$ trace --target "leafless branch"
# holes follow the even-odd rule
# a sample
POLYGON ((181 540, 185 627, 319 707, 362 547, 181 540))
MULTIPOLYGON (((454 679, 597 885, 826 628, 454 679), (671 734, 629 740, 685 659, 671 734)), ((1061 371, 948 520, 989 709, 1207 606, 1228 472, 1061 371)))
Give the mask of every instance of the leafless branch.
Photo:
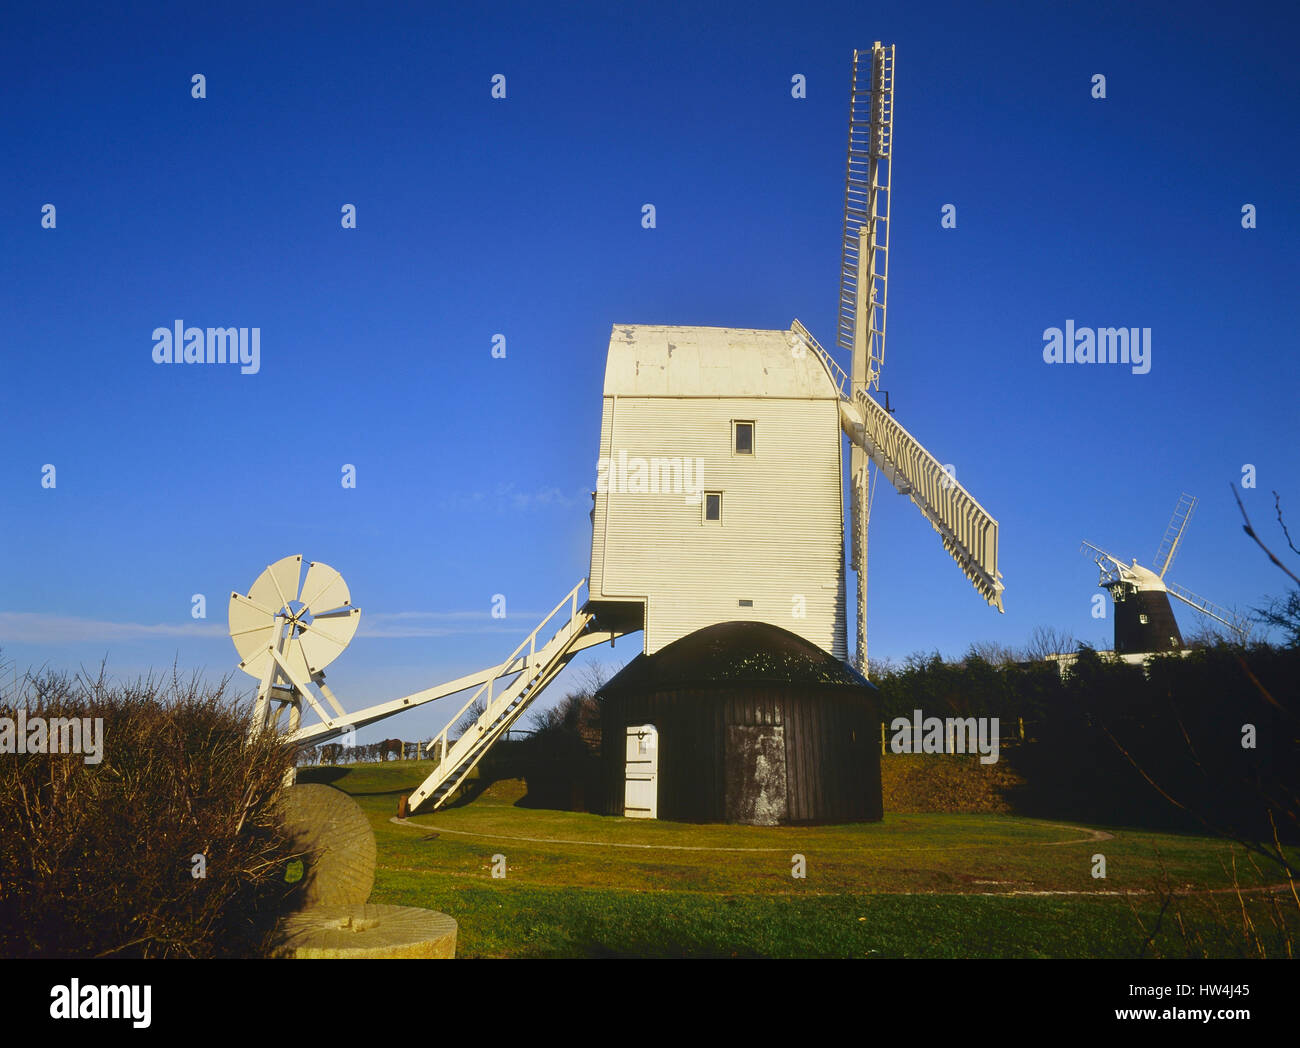
POLYGON ((1300 554, 1300 549, 1297 548, 1292 541, 1285 523, 1280 506, 1280 496, 1277 491, 1273 491, 1275 498, 1275 508, 1278 520, 1288 544, 1293 552, 1300 554))
POLYGON ((1254 530, 1237 491, 1235 485, 1229 484, 1230 487, 1245 522, 1243 529, 1248 536, 1252 538, 1266 554, 1273 563, 1298 584, 1300 584, 1300 578, 1287 568, 1262 541, 1257 535, 1254 530))

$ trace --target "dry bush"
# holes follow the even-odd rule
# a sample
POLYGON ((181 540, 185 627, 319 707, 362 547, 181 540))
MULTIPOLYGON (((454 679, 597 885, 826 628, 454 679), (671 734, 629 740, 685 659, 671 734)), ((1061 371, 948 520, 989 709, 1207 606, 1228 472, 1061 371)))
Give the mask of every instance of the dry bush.
MULTIPOLYGON (((250 710, 227 697, 227 681, 215 687, 149 678, 132 684, 109 684, 101 671, 98 679, 49 674, 29 682, 25 716, 102 718, 102 762, 88 765, 81 754, 0 753, 0 957, 177 957, 264 956, 274 947, 276 921, 294 901, 283 874, 295 852, 276 812, 276 801, 295 754, 277 735, 246 741, 250 710), (196 878, 197 856, 203 856, 204 876, 196 878)), ((17 701, 0 707, 0 717, 17 718, 17 701)))

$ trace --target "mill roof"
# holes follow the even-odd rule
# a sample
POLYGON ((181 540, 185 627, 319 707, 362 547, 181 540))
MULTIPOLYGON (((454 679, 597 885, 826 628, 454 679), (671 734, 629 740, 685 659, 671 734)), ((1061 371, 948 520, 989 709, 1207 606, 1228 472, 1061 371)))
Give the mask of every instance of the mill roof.
POLYGON ((677 640, 653 654, 637 656, 599 690, 602 695, 631 689, 657 691, 703 682, 771 682, 787 684, 870 686, 855 670, 802 637, 766 622, 732 621, 706 627, 677 640))
POLYGON ((776 397, 810 399, 838 399, 839 393, 818 353, 802 345, 792 330, 617 324, 612 327, 603 391, 605 396, 677 397, 776 397))

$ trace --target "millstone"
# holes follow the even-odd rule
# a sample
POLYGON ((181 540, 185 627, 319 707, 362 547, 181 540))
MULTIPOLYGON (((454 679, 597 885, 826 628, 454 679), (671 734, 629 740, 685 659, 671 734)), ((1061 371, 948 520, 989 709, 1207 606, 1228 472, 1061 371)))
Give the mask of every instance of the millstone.
POLYGON ((293 836, 296 849, 306 853, 303 858, 305 884, 303 902, 305 908, 366 903, 373 887, 377 852, 374 834, 361 807, 346 793, 323 784, 299 784, 284 791, 283 808, 286 826, 293 836))
POLYGON ((443 912, 414 907, 364 904, 360 905, 319 906, 290 916, 280 925, 286 937, 279 956, 300 959, 357 959, 454 958, 458 923, 443 912))

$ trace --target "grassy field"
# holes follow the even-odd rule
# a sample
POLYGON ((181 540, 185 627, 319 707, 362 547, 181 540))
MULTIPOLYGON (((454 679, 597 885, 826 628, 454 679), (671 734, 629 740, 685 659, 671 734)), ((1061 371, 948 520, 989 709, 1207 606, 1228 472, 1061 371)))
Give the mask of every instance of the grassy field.
POLYGON ((352 794, 368 814, 377 837, 379 862, 372 902, 433 907, 459 921, 459 957, 726 956, 817 957, 1032 957, 1285 956, 1299 921, 1292 896, 1261 889, 1281 880, 1275 870, 1256 868, 1241 847, 1210 839, 1111 827, 1086 827, 1003 815, 887 814, 883 822, 821 827, 754 827, 678 824, 517 807, 525 788, 517 779, 494 783, 469 803, 415 816, 404 826, 392 822, 399 796, 419 785, 428 764, 394 763, 305 770, 299 781, 326 781, 352 794), (1163 883, 1176 894, 1150 944, 1162 903, 1156 891, 1163 883), (1094 854, 1105 856, 1105 879, 1093 878, 1094 854), (505 855, 506 877, 492 877, 495 855, 505 855), (804 856, 806 877, 792 877, 795 854, 804 856))

